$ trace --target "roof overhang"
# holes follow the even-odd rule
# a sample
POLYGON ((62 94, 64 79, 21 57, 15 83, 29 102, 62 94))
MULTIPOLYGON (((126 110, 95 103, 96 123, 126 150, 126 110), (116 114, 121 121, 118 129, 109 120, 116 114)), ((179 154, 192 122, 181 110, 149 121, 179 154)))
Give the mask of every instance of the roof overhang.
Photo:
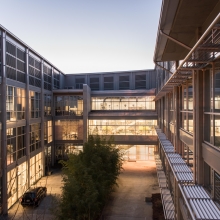
POLYGON ((200 36, 203 34, 210 24, 220 11, 220 1, 216 0, 177 0, 163 0, 161 11, 156 44, 154 56, 154 62, 181 60, 185 58, 189 51, 184 47, 173 41, 160 33, 162 31, 167 35, 184 44, 192 48, 195 44, 200 36))

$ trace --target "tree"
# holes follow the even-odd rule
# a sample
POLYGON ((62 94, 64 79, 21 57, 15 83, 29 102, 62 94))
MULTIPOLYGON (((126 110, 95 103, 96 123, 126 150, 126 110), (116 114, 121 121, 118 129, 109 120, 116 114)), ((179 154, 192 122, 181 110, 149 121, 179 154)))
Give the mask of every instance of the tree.
POLYGON ((63 179, 64 185, 62 189, 62 194, 58 212, 57 215, 58 219, 68 219, 87 220, 97 219, 109 195, 113 191, 113 186, 117 184, 116 182, 122 168, 122 154, 119 149, 114 146, 112 138, 109 142, 97 135, 88 137, 88 142, 83 145, 83 151, 78 154, 69 154, 69 160, 61 162, 63 166, 63 179))

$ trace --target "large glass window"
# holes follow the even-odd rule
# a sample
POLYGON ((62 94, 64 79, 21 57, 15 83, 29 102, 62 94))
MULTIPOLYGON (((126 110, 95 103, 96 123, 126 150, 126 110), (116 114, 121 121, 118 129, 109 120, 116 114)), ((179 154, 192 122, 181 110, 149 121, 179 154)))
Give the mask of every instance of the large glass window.
POLYGON ((154 97, 155 96, 148 96, 144 97, 92 97, 92 110, 155 110, 155 102, 153 101, 154 97))
POLYGON ((7 164, 11 164, 12 163, 18 159, 26 155, 25 138, 25 134, 24 127, 18 127, 16 128, 8 128, 7 131, 7 164))
POLYGON ((33 118, 39 118, 40 116, 40 93, 32 91, 29 92, 30 98, 30 117, 33 118))
POLYGON ((75 115, 79 116, 83 115, 83 97, 81 96, 55 96, 55 115, 75 115))
POLYGON ((44 116, 51 116, 52 115, 51 110, 52 103, 51 100, 51 95, 47 94, 44 94, 44 116))
POLYGON ((187 84, 183 86, 182 99, 182 104, 183 108, 181 112, 182 114, 182 128, 187 131, 191 133, 193 133, 193 93, 192 82, 190 81, 186 83, 187 84))
POLYGON ((157 125, 157 120, 89 120, 89 132, 90 134, 109 135, 156 135, 154 127, 155 126, 157 125))
POLYGON ((40 153, 35 156, 31 158, 30 159, 30 185, 32 185, 38 180, 42 177, 43 173, 42 172, 42 153, 40 153))
POLYGON ((55 122, 55 140, 83 140, 83 120, 58 120, 56 121, 55 122))
POLYGON ((7 120, 8 122, 13 121, 15 121, 25 119, 25 90, 20 88, 18 88, 11 86, 7 86, 6 89, 6 106, 7 120))
POLYGON ((48 144, 48 143, 52 142, 52 121, 46 121, 48 122, 44 122, 44 144, 48 144))
POLYGON ((40 123, 36 123, 38 124, 34 124, 30 125, 30 152, 34 151, 39 148, 41 147, 41 134, 40 123))

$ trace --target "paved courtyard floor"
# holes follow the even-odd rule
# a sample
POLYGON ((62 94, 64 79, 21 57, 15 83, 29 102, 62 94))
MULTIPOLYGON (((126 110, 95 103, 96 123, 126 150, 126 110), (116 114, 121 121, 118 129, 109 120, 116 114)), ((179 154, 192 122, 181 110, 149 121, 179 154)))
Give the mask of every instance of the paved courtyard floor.
POLYGON ((23 208, 20 204, 19 202, 15 203, 9 210, 9 214, 8 214, 7 218, 0 217, 0 220, 6 220, 4 219, 11 220, 50 220, 54 219, 54 217, 51 213, 52 209, 53 209, 54 197, 61 194, 62 179, 60 170, 55 170, 52 175, 48 176, 46 176, 40 179, 35 186, 46 186, 47 188, 47 195, 42 201, 39 206, 35 208, 31 207, 27 207, 23 208))
MULTIPOLYGON (((145 203, 145 197, 151 197, 151 194, 159 192, 155 165, 155 161, 138 161, 136 162, 125 162, 123 166, 124 170, 122 172, 118 180, 118 187, 115 187, 115 192, 111 196, 108 203, 104 209, 102 219, 109 220, 152 220, 152 207, 151 203, 145 203)), ((51 210, 53 207, 53 198, 57 195, 61 195, 61 189, 62 181, 61 172, 55 171, 51 176, 45 177, 38 181, 37 186, 47 186, 47 195, 40 204, 38 208, 27 207, 23 208, 18 202, 10 209, 7 217, 0 217, 0 220, 51 220, 55 217, 51 214, 51 210)))
POLYGON ((151 197, 152 193, 159 193, 159 188, 157 178, 155 163, 154 161, 138 161, 136 162, 125 162, 123 166, 124 170, 120 175, 118 182, 118 187, 116 187, 115 191, 110 198, 108 203, 104 209, 102 219, 105 220, 152 220, 152 203, 145 203, 145 197, 151 197))

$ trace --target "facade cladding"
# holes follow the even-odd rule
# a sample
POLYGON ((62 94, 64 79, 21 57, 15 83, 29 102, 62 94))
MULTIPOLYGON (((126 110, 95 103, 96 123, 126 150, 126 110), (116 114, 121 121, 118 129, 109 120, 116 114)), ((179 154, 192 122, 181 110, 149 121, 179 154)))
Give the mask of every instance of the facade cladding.
POLYGON ((70 75, 66 75, 44 58, 5 29, 0 27, 0 67, 1 78, 0 85, 1 91, 0 95, 1 103, 1 137, 1 151, 0 194, 1 212, 5 213, 22 195, 25 191, 43 176, 48 174, 56 163, 61 159, 68 159, 68 153, 77 153, 83 149, 83 145, 89 134, 98 134, 104 137, 115 136, 115 145, 125 152, 125 160, 153 160, 155 148, 158 142, 154 127, 157 123, 157 115, 155 107, 155 97, 156 79, 155 70, 149 70, 70 75))

